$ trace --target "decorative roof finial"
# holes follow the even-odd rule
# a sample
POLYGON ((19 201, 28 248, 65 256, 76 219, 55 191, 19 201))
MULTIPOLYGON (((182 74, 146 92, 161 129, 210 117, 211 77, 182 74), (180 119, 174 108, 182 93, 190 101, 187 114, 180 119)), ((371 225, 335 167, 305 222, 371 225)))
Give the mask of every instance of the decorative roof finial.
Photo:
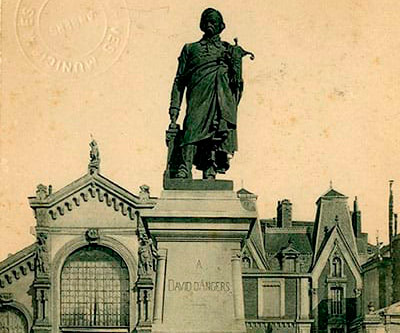
POLYGON ((334 181, 330 180, 330 186, 329 184, 331 190, 332 188, 333 190, 333 182, 334 181))
POLYGON ((139 196, 139 200, 143 202, 149 201, 150 199, 150 188, 149 186, 144 184, 139 187, 140 189, 139 196))
POLYGON ((44 200, 49 195, 48 190, 46 186, 42 184, 38 184, 40 185, 37 185, 36 194, 36 198, 39 200, 44 200))
POLYGON ((97 143, 94 139, 91 133, 91 138, 92 140, 89 145, 90 147, 90 159, 89 163, 88 168, 90 174, 98 173, 100 170, 100 156, 99 149, 97 143))
POLYGON ((335 224, 338 225, 339 223, 339 218, 337 214, 335 217, 335 224))

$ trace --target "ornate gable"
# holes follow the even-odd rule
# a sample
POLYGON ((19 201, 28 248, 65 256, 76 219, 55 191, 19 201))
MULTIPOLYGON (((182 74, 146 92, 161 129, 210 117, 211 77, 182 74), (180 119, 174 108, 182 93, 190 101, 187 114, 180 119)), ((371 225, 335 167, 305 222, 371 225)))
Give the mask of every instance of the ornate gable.
POLYGON ((74 211, 84 208, 87 210, 97 211, 101 210, 105 213, 106 206, 110 211, 117 212, 131 220, 135 220, 135 214, 136 210, 141 209, 152 208, 155 203, 154 198, 150 198, 148 186, 142 186, 139 196, 135 195, 121 187, 97 172, 93 172, 89 171, 87 174, 56 192, 52 192, 51 186, 47 187, 41 184, 37 186, 36 196, 28 198, 31 207, 35 212, 35 216, 37 220, 38 226, 48 226, 61 217, 65 216, 72 215, 74 211), (92 207, 88 207, 91 203, 92 207))
MULTIPOLYGON (((359 289, 361 289, 362 285, 361 268, 357 257, 354 253, 339 225, 337 223, 329 233, 318 254, 317 259, 312 268, 313 284, 316 284, 317 284, 320 276, 329 259, 334 259, 332 258, 338 257, 342 260, 346 261, 356 281, 357 287, 359 289)), ((312 287, 314 288, 317 286, 315 285, 312 287)))

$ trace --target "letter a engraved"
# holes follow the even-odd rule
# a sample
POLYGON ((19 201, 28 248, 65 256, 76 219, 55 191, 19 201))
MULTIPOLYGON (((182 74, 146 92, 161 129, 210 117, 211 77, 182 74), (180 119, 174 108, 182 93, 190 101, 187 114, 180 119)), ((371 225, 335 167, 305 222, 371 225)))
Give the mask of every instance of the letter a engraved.
POLYGON ((196 269, 203 269, 202 265, 200 260, 198 260, 196 265, 196 269))

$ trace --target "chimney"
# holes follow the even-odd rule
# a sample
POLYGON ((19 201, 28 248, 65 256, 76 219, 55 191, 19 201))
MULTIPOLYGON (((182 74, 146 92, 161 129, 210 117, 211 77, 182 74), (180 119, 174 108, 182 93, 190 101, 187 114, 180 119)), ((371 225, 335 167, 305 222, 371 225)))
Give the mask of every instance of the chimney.
POLYGON ((285 199, 281 201, 278 201, 277 212, 277 227, 284 228, 288 228, 292 227, 292 203, 287 199, 285 199))
POLYGON ((353 203, 352 221, 353 231, 356 238, 360 236, 361 232, 361 212, 359 209, 358 204, 358 200, 356 195, 354 202, 353 203))
POLYGON ((394 182, 393 180, 389 180, 389 202, 388 209, 389 217, 388 215, 389 229, 389 241, 390 253, 392 253, 392 248, 393 230, 393 216, 394 218, 393 209, 393 193, 392 186, 394 182))

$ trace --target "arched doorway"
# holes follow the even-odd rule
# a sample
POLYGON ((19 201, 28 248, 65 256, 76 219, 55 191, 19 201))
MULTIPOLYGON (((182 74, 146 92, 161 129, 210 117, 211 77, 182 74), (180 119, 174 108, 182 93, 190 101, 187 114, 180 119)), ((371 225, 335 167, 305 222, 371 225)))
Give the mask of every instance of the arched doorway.
POLYGON ((88 245, 77 250, 70 255, 66 260, 62 269, 61 276, 60 292, 61 328, 125 328, 128 332, 129 322, 129 274, 128 269, 124 261, 117 253, 110 249, 99 245, 88 245))
POLYGON ((27 320, 21 312, 15 308, 10 306, 5 306, 0 308, 0 333, 28 333, 28 325, 27 320))

